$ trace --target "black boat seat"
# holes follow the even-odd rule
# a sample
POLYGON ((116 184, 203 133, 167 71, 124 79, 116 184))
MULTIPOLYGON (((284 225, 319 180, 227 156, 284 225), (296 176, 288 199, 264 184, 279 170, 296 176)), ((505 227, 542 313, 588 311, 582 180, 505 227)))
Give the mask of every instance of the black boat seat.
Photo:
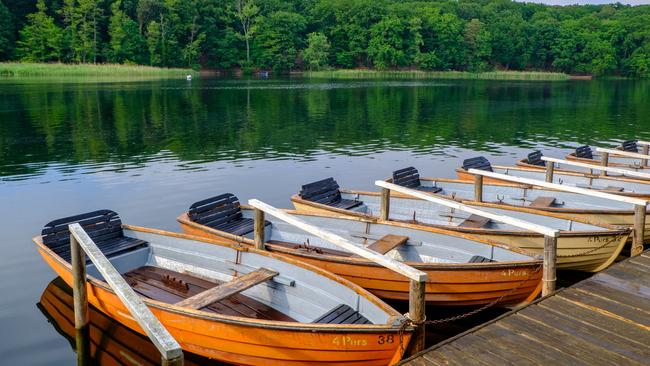
POLYGON ((313 321, 313 323, 332 324, 372 324, 369 320, 346 304, 341 304, 323 315, 317 319, 313 321))
POLYGON ((532 165, 541 166, 546 166, 546 162, 540 159, 544 156, 543 155, 540 150, 538 150, 528 154, 527 159, 527 163, 532 165))
POLYGON ((638 152, 638 149, 637 140, 629 140, 622 142, 621 146, 624 151, 633 152, 638 152))
POLYGON ((493 170, 489 161, 489 160, 482 156, 478 156, 480 157, 477 157, 466 159, 463 162, 462 168, 465 170, 474 169, 476 169, 488 171, 493 171, 493 170))
POLYGON ((585 145, 579 147, 575 149, 575 156, 581 158, 589 159, 593 159, 593 153, 591 147, 587 145, 585 145))
POLYGON ((422 186, 419 173, 417 169, 413 167, 408 167, 393 172, 392 180, 393 184, 399 185, 404 187, 426 192, 433 193, 437 193, 443 190, 441 187, 432 187, 422 186))
MULTIPOLYGON (((210 227, 216 230, 224 231, 234 235, 243 236, 254 231, 254 220, 250 218, 244 218, 242 214, 240 202, 236 196, 230 193, 226 193, 196 202, 190 206, 189 213, 189 219, 194 222, 210 227)), ((270 222, 265 221, 265 226, 270 225, 270 222)))
POLYGON ((475 255, 471 257, 468 263, 485 263, 496 262, 496 261, 479 255, 475 255))
POLYGON ((332 177, 307 184, 302 186, 299 196, 305 200, 330 206, 336 208, 347 210, 354 208, 363 204, 362 201, 346 199, 342 198, 338 183, 332 177))
POLYGON ((113 256, 125 253, 139 248, 148 246, 147 241, 124 236, 121 221, 117 213, 113 211, 104 209, 59 219, 47 223, 41 233, 43 242, 48 248, 52 250, 63 259, 69 262, 71 258, 70 245, 70 233, 67 225, 75 223, 79 223, 89 236, 95 243, 105 256, 109 258, 113 256))

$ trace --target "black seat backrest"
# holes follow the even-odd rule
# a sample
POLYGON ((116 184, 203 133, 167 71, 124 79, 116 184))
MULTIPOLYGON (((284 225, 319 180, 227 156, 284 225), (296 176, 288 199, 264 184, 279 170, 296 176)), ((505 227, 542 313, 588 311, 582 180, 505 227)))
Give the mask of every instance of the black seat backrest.
POLYGON ((485 157, 481 156, 473 158, 468 159, 464 159, 462 167, 464 170, 468 170, 472 168, 476 169, 489 171, 493 171, 493 170, 490 163, 485 157))
POLYGON ((637 140, 627 140, 622 143, 621 146, 624 151, 633 152, 638 152, 638 149, 637 140))
POLYGON ((528 164, 539 166, 546 166, 546 162, 540 159, 544 156, 543 155, 542 152, 538 150, 528 154, 527 161, 528 164))
POLYGON ((189 213, 189 219, 194 222, 211 227, 217 227, 229 222, 238 221, 243 218, 240 203, 237 197, 230 193, 226 193, 196 202, 190 206, 189 213))
POLYGON ((337 203, 341 201, 341 195, 338 183, 331 177, 322 180, 307 184, 302 186, 299 196, 304 199, 310 201, 327 205, 337 203))
POLYGON ((421 186, 420 178, 419 173, 417 169, 413 167, 409 167, 407 168, 401 169, 393 172, 392 180, 394 184, 402 186, 409 188, 417 188, 421 186))
POLYGON ((575 156, 581 158, 589 159, 593 159, 593 153, 591 147, 587 145, 585 145, 579 147, 575 149, 575 156))
POLYGON ((105 209, 63 218, 52 221, 46 224, 41 234, 43 242, 45 245, 54 250, 61 247, 70 245, 70 233, 67 225, 75 223, 79 223, 95 243, 99 245, 103 242, 113 239, 123 237, 122 224, 118 214, 110 210, 105 209))

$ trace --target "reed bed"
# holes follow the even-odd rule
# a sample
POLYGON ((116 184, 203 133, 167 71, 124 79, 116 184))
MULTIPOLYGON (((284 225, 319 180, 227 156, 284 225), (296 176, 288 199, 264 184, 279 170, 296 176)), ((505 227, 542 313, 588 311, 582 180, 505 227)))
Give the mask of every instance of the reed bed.
POLYGON ((192 69, 172 68, 161 68, 148 66, 136 65, 104 64, 74 64, 52 63, 0 63, 0 77, 112 77, 116 76, 123 77, 183 77, 189 74, 194 75, 198 73, 192 69))
POLYGON ((514 80, 555 81, 570 80, 570 75, 562 73, 550 72, 520 71, 502 71, 482 72, 476 73, 460 71, 432 71, 410 70, 383 71, 373 70, 355 70, 344 69, 340 70, 318 71, 305 72, 305 76, 312 78, 353 79, 465 79, 488 80, 514 80))

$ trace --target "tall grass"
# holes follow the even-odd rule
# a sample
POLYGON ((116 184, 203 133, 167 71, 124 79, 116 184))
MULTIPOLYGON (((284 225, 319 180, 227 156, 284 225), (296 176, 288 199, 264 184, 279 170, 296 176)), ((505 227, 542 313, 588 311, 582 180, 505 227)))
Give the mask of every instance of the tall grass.
POLYGON ((52 63, 0 63, 0 77, 116 77, 134 77, 138 78, 145 77, 180 77, 189 74, 196 74, 195 70, 176 68, 161 68, 148 66, 134 65, 104 64, 74 64, 52 63))
POLYGON ((312 78, 353 79, 466 79, 489 80, 537 80, 541 81, 556 80, 569 80, 570 76, 568 74, 552 72, 506 71, 481 72, 477 73, 458 71, 431 71, 409 70, 388 71, 368 70, 340 69, 342 70, 320 71, 315 71, 305 72, 305 76, 312 78))

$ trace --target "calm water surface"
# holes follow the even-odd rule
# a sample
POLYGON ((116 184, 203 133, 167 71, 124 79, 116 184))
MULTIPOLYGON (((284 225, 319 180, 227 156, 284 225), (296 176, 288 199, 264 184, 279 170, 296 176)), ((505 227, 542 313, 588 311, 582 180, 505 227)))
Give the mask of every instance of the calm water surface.
POLYGON ((623 139, 639 138, 650 139, 650 81, 530 82, 393 81, 213 80, 95 83, 51 83, 0 79, 0 228, 0 358, 5 365, 61 365, 74 363, 74 355, 66 339, 60 336, 36 306, 54 273, 41 259, 30 240, 49 220, 101 208, 110 208, 121 214, 124 222, 178 231, 175 217, 196 200, 229 191, 246 200, 254 197, 278 206, 289 207, 289 197, 304 183, 332 176, 344 187, 372 190, 372 182, 406 166, 415 166, 425 175, 450 176, 462 159, 480 154, 498 163, 508 163, 534 149, 541 149, 548 155, 561 156, 579 144, 615 144, 623 139))

